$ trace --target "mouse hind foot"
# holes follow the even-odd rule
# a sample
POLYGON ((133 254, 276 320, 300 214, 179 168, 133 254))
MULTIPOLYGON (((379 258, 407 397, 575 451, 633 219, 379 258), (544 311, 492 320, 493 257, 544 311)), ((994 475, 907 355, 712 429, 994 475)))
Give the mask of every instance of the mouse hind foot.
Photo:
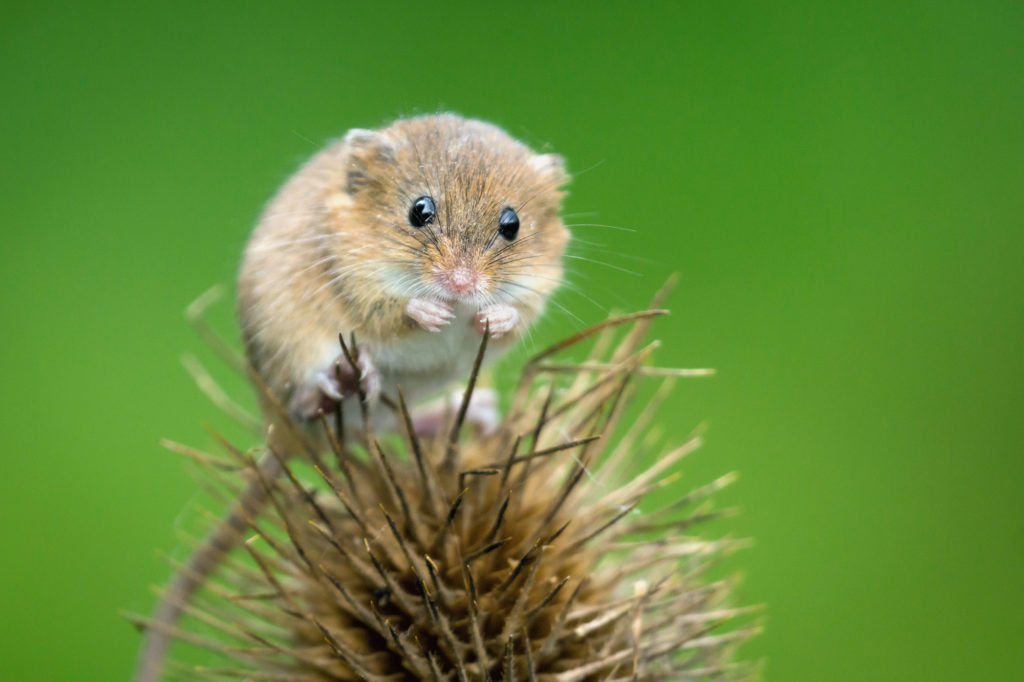
POLYGON ((300 421, 309 421, 317 418, 320 411, 332 413, 340 402, 362 392, 368 405, 378 401, 381 391, 381 374, 374 364, 371 355, 363 346, 356 351, 355 368, 342 352, 329 367, 315 373, 311 381, 294 394, 289 404, 290 413, 300 421))
MULTIPOLYGON (((452 416, 460 409, 463 400, 464 392, 457 389, 446 397, 431 401, 414 409, 411 415, 414 430, 421 436, 432 437, 440 434, 448 425, 452 416)), ((466 413, 465 422, 476 428, 484 435, 491 433, 496 429, 500 421, 497 393, 492 389, 486 388, 476 388, 471 397, 466 413)))

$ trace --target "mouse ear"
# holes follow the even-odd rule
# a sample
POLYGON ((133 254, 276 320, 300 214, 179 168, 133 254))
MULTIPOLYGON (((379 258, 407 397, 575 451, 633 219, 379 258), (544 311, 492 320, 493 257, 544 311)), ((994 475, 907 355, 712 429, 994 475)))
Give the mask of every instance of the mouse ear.
POLYGON ((394 163, 394 150, 390 140, 386 135, 378 131, 362 129, 352 129, 345 135, 344 144, 348 154, 347 184, 350 192, 357 191, 380 182, 380 175, 384 167, 394 163))
POLYGON ((563 157, 557 154, 551 153, 535 155, 531 160, 531 166, 544 177, 551 180, 555 185, 559 187, 565 184, 568 180, 568 175, 565 169, 565 162, 563 157))

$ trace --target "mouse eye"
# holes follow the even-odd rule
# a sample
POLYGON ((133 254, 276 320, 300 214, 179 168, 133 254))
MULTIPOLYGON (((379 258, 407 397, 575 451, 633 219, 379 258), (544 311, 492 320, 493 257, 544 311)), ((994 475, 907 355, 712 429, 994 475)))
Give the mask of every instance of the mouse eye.
POLYGON ((518 232, 520 224, 519 219, 516 213, 512 208, 507 207, 502 210, 499 219, 499 232, 506 240, 510 241, 514 240, 518 232))
POLYGON ((408 217, 410 224, 417 228, 421 228, 433 222, 436 215, 436 206, 434 200, 428 196, 421 196, 414 201, 409 211, 408 217))

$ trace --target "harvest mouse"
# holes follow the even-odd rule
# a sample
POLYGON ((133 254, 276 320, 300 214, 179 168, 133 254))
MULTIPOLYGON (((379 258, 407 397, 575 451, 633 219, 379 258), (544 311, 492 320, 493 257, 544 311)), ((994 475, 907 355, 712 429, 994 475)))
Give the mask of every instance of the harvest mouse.
MULTIPOLYGON (((402 389, 410 405, 468 375, 485 329, 489 329, 488 360, 514 344, 537 318, 562 276, 561 257, 570 235, 558 215, 566 176, 560 156, 535 153, 494 125, 449 114, 401 119, 380 130, 355 129, 314 156, 284 184, 265 210, 247 246, 239 280, 239 310, 248 360, 270 392, 285 406, 292 421, 307 424, 315 434, 319 412, 362 392, 377 428, 394 428, 393 415, 380 398, 402 389), (358 338, 357 374, 341 353, 339 334, 358 338)), ((151 625, 136 680, 157 681, 172 628, 188 598, 232 546, 266 499, 256 482, 244 492, 235 510, 197 551, 169 589, 151 625)), ((360 409, 344 409, 345 420, 359 426, 360 409)), ((264 414, 270 424, 279 420, 265 399, 264 414)))
MULTIPOLYGON (((449 114, 402 119, 381 130, 354 130, 312 158, 271 200, 247 247, 239 283, 239 307, 248 359, 297 420, 312 420, 319 408, 355 393, 353 370, 340 351, 338 335, 355 333, 359 346, 358 362, 367 401, 383 420, 391 416, 376 399, 382 392, 393 396, 399 384, 411 404, 468 373, 486 323, 490 330, 489 359, 515 343, 540 314, 548 297, 562 279, 561 256, 569 236, 558 215, 566 176, 559 155, 535 153, 491 124, 449 114)), ((359 410, 346 410, 353 420, 359 410)))

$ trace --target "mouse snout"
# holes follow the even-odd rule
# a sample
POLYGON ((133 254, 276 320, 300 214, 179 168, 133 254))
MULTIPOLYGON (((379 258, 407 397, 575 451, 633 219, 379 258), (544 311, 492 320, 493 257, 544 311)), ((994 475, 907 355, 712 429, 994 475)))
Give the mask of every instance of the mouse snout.
POLYGON ((478 286, 479 278, 475 269, 463 264, 459 264, 452 268, 444 271, 441 274, 442 285, 454 294, 461 295, 465 295, 475 293, 478 286))

